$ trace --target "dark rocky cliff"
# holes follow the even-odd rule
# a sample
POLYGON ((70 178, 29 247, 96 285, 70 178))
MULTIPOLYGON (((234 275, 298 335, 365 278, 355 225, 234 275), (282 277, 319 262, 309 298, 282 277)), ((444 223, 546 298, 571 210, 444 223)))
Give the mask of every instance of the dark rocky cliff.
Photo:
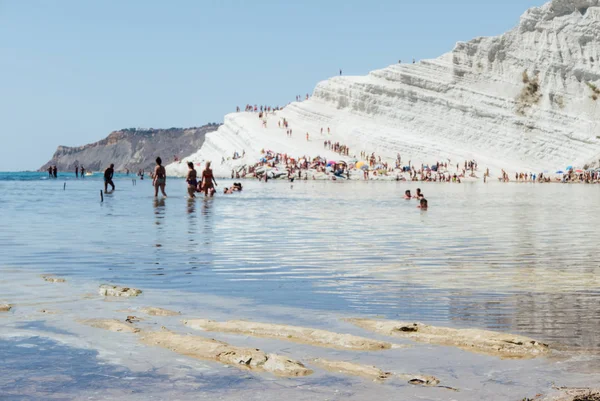
POLYGON ((73 147, 59 146, 50 161, 39 168, 42 172, 52 165, 56 165, 60 171, 72 171, 77 166, 84 166, 87 171, 101 171, 113 162, 117 171, 123 171, 128 169, 132 172, 136 172, 140 169, 147 171, 153 169, 155 164, 154 160, 158 155, 162 158, 165 165, 173 161, 175 156, 181 159, 190 155, 200 149, 207 133, 217 130, 219 124, 209 124, 201 127, 160 129, 125 129, 113 132, 106 138, 100 141, 79 147, 73 147))

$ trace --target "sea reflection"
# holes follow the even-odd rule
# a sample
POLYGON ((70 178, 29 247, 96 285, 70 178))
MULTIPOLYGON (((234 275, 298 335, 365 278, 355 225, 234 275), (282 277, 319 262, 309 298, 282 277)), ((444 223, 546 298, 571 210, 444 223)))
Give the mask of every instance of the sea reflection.
POLYGON ((419 183, 429 202, 427 213, 419 210, 415 201, 401 200, 404 189, 416 190, 414 183, 296 182, 292 188, 287 182, 246 182, 242 193, 187 200, 184 180, 169 180, 172 198, 147 200, 154 193, 146 181, 134 186, 121 186, 101 207, 81 208, 82 204, 98 205, 98 182, 78 180, 59 192, 51 182, 42 182, 32 191, 30 183, 14 181, 1 187, 0 256, 1 266, 16 266, 96 279, 109 277, 111 281, 147 288, 170 289, 230 296, 237 293, 254 302, 419 321, 463 327, 477 327, 518 332, 553 343, 586 348, 600 347, 596 333, 600 332, 600 258, 596 237, 600 216, 584 207, 557 208, 557 199, 561 205, 579 205, 582 199, 596 199, 600 194, 600 186, 511 184, 433 185, 419 183), (70 220, 56 213, 60 207, 70 211, 70 220), (156 277, 158 269, 169 277, 156 277), (21 206, 35 202, 36 209, 21 206))

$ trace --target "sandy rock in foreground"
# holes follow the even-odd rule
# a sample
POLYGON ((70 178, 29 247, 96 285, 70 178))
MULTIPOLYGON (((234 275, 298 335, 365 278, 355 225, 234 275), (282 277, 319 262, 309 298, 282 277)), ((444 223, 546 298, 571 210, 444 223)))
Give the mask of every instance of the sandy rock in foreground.
POLYGON ((47 282, 56 283, 65 283, 66 281, 66 279, 57 277, 50 275, 42 275, 41 278, 47 282))
POLYGON ((295 326, 239 321, 217 322, 209 320, 198 319, 184 321, 184 324, 194 329, 218 332, 241 334, 259 337, 269 338, 317 346, 346 350, 368 351, 388 349, 393 346, 389 343, 351 335, 295 326))
POLYGON ((8 312, 12 309, 12 305, 8 304, 0 304, 0 312, 8 312))
POLYGON ((388 321, 364 319, 347 319, 347 321, 364 329, 385 335, 406 338, 416 341, 446 346, 454 346, 469 351, 509 359, 530 359, 546 354, 549 350, 548 345, 539 342, 527 337, 490 331, 475 329, 458 329, 430 326, 419 323, 408 323, 396 321, 388 321))
POLYGON ((141 294, 142 292, 141 290, 133 288, 116 286, 110 285, 101 285, 99 289, 99 294, 103 296, 122 297, 135 297, 141 294))
POLYGON ((147 345, 162 347, 183 355, 204 360, 210 360, 237 367, 257 371, 265 371, 283 377, 296 377, 307 376, 314 373, 301 363, 278 355, 267 354, 257 349, 236 347, 223 342, 196 336, 182 335, 167 331, 144 333, 141 338, 141 342, 147 345))
POLYGON ((143 307, 145 308, 140 308, 139 311, 148 315, 153 316, 174 316, 181 315, 181 313, 179 312, 169 310, 160 308, 152 307, 143 307))
POLYGON ((92 327, 106 330, 114 332, 131 333, 136 333, 140 332, 140 329, 135 327, 131 324, 125 323, 115 319, 88 319, 86 320, 79 320, 78 322, 85 325, 92 327))
POLYGON ((405 380, 409 383, 414 385, 433 386, 437 386, 440 382, 440 380, 433 376, 428 375, 412 374, 397 374, 394 376, 400 379, 405 380))
POLYGON ((323 359, 316 359, 311 362, 320 367, 329 371, 367 378, 372 380, 381 382, 392 376, 392 373, 383 371, 373 366, 367 366, 349 362, 339 361, 334 361, 323 359))
POLYGON ((437 386, 440 382, 436 377, 417 374, 394 374, 390 372, 385 372, 378 368, 373 366, 363 365, 350 362, 328 360, 319 358, 312 361, 312 363, 324 369, 334 372, 367 378, 377 382, 382 382, 389 378, 395 377, 406 381, 410 384, 428 386, 437 386))
POLYGON ((524 400, 531 401, 600 401, 600 388, 593 389, 589 388, 581 388, 573 389, 563 388, 559 388, 552 394, 544 396, 539 395, 534 398, 524 398, 524 400))

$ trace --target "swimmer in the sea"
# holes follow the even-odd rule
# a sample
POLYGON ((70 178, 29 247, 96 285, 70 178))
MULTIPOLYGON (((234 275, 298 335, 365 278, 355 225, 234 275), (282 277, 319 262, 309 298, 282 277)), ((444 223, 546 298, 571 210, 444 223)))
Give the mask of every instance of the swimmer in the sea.
POLYGON ((420 199, 424 198, 424 197, 423 193, 422 193, 420 188, 417 188, 416 193, 414 196, 415 199, 420 199))
POLYGON ((404 199, 408 200, 412 199, 411 191, 410 190, 406 190, 405 193, 404 199))
POLYGON ((186 181, 188 185, 188 194, 190 198, 195 198, 195 194, 197 186, 197 173, 192 162, 188 162, 188 166, 189 170, 186 179, 186 181))
POLYGON ((417 207, 421 209, 422 210, 427 210, 428 208, 428 202, 425 198, 421 198, 417 207))

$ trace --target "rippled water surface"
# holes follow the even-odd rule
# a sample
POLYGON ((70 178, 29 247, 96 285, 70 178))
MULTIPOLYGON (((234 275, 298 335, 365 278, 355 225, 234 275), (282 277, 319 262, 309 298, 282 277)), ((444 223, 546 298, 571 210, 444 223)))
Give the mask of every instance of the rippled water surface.
POLYGON ((0 268, 25 267, 40 271, 128 285, 249 298, 261 303, 302 307, 466 327, 478 327, 517 332, 570 346, 600 348, 600 240, 598 204, 600 186, 545 184, 435 184, 336 182, 245 182, 244 193, 192 201, 186 200, 183 180, 169 180, 166 187, 170 198, 154 200, 150 180, 133 182, 130 176, 116 179, 117 190, 100 201, 101 181, 92 177, 77 180, 73 178, 41 179, 44 175, 0 175, 0 268), (422 187, 431 207, 426 213, 416 209, 416 202, 402 200, 403 190, 422 187))

